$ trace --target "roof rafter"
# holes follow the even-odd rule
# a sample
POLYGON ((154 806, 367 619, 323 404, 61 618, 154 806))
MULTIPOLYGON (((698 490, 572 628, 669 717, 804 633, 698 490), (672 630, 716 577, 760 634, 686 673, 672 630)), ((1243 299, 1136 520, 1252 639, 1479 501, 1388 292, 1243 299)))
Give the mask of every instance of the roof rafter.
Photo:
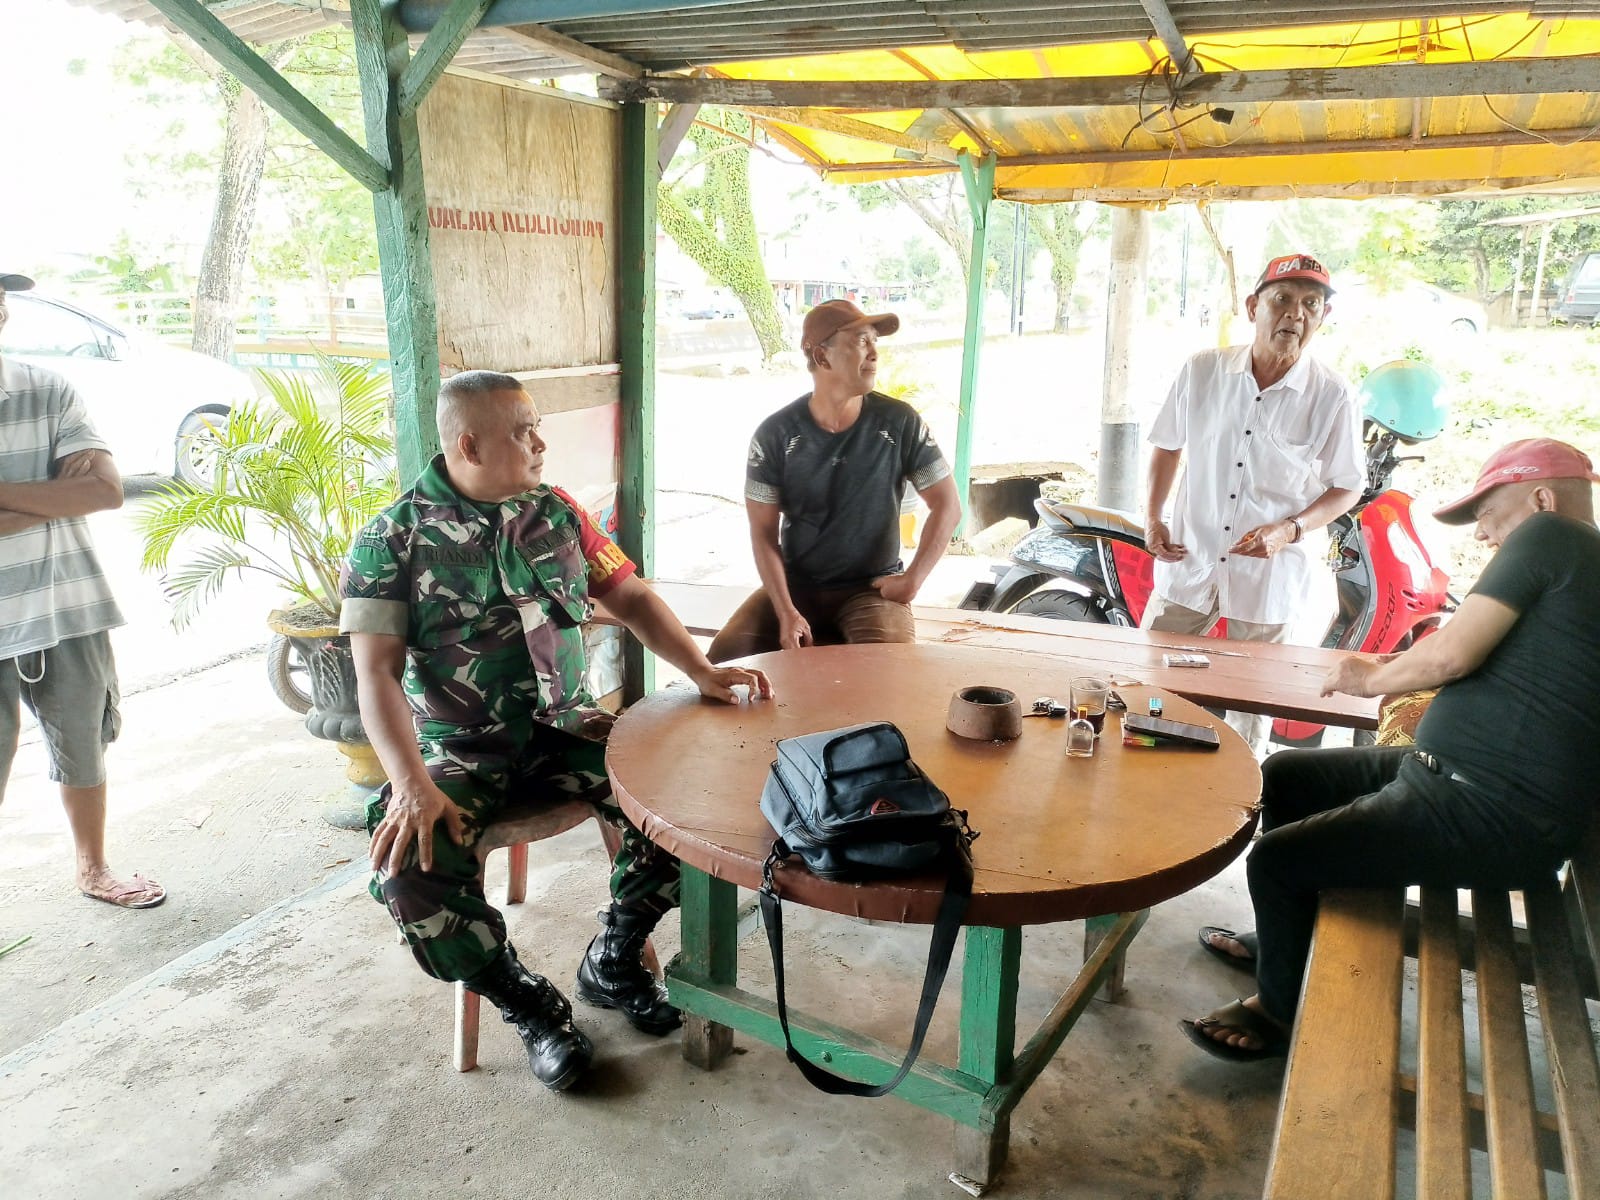
POLYGON ((522 24, 499 27, 494 31, 498 36, 526 46, 558 55, 606 77, 636 81, 644 76, 644 68, 630 60, 594 47, 539 25, 522 24))
MULTIPOLYGON (((1150 74, 1070 78, 873 81, 841 80, 791 81, 648 75, 628 83, 602 81, 600 94, 618 101, 658 100, 733 106, 824 107, 895 111, 935 108, 1084 108, 1136 105, 1150 98, 1150 74)), ((1180 104, 1350 101, 1492 95, 1581 93, 1593 90, 1597 67, 1592 57, 1571 57, 1436 64, 1409 63, 1364 67, 1314 68, 1204 73, 1176 85, 1180 104)))
POLYGON ((919 157, 954 165, 957 161, 957 151, 946 144, 922 138, 820 109, 752 106, 743 106, 740 110, 765 122, 774 121, 789 125, 812 129, 906 150, 919 157))

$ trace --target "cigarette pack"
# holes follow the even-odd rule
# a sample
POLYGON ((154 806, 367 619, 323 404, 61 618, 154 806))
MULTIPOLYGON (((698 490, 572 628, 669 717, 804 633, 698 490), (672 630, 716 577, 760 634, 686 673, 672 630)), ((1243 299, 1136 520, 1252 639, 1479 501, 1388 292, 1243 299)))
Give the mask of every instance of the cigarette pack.
POLYGON ((1163 654, 1163 661, 1165 666, 1175 668, 1203 668, 1210 665, 1210 660, 1206 655, 1191 653, 1178 653, 1174 652, 1163 654))

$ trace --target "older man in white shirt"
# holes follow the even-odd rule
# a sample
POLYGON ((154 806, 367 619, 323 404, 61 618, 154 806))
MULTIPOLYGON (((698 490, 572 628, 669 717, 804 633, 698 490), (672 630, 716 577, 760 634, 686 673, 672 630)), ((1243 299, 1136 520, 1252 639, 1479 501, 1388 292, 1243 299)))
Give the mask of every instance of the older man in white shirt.
MULTIPOLYGON (((1329 311, 1333 288, 1324 265, 1308 254, 1272 259, 1245 305, 1255 331, 1251 345, 1201 351, 1186 362, 1152 427, 1145 542, 1156 558, 1154 591, 1142 622, 1147 629, 1202 635, 1225 619, 1229 638, 1280 643, 1326 573, 1326 525, 1355 505, 1365 480, 1359 408, 1347 381, 1303 352, 1329 311), (1175 480, 1178 484, 1169 522, 1165 515, 1175 480)), ((1266 719, 1242 713, 1229 719, 1259 753, 1265 747, 1266 719)))

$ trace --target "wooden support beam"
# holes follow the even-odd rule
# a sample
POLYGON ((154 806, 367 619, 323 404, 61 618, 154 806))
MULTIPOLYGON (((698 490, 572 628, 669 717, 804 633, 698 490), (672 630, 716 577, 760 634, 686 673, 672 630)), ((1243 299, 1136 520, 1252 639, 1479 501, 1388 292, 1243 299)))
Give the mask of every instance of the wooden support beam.
MULTIPOLYGON (((602 95, 618 100, 649 99, 734 106, 823 107, 890 111, 933 108, 1026 107, 1089 108, 1138 105, 1142 93, 1150 100, 1148 74, 1081 78, 874 81, 851 80, 783 81, 652 75, 630 83, 601 84, 602 95)), ((1593 90, 1595 67, 1593 57, 1512 59, 1460 64, 1397 64, 1380 66, 1202 73, 1177 86, 1181 103, 1232 105, 1274 102, 1316 102, 1495 95, 1585 93, 1593 90)))
POLYGON ((627 80, 636 80, 643 77, 645 69, 630 60, 596 48, 539 25, 525 24, 504 27, 496 30, 498 36, 520 43, 528 47, 560 56, 579 66, 588 68, 603 76, 627 80))
POLYGON ((454 0, 450 8, 429 33, 405 70, 399 85, 399 112, 404 116, 414 115, 425 96, 449 64, 462 44, 475 27, 494 0, 454 0))
POLYGON ((979 357, 983 336, 983 303, 987 288, 985 269, 987 221, 993 196, 996 160, 992 154, 975 163, 972 157, 963 151, 959 160, 972 222, 956 444, 953 474, 962 510, 955 536, 964 536, 967 529, 973 436, 979 357))
POLYGON ((165 19, 199 46, 362 185, 375 192, 387 186, 387 174, 379 162, 348 135, 197 0, 150 0, 151 4, 165 19))
POLYGON ((816 108, 744 107, 743 111, 755 118, 827 132, 863 141, 890 146, 912 152, 919 157, 954 165, 957 161, 957 150, 945 144, 913 136, 874 124, 816 108))
MULTIPOLYGON (((724 6, 731 0, 497 0, 485 18, 485 26, 500 26, 535 21, 548 22, 636 15, 674 10, 724 6)), ((408 31, 415 32, 429 29, 440 20, 449 0, 399 0, 395 6, 399 21, 408 31)))
POLYGON ((402 479, 413 479, 438 450, 435 413, 440 374, 435 292, 429 245, 427 209, 416 115, 400 111, 399 88, 410 58, 407 36, 383 0, 351 0, 352 29, 369 145, 392 183, 373 194, 393 385, 397 451, 402 479))
POLYGON ((695 104, 673 105, 662 120, 658 132, 657 173, 664 173, 674 154, 696 119, 701 106, 695 104))
MULTIPOLYGON (((659 182, 657 105, 651 103, 625 105, 622 114, 620 211, 619 216, 619 299, 621 386, 621 451, 617 506, 620 545, 646 577, 654 574, 656 478, 655 469, 655 395, 657 186, 659 182)), ((655 690, 655 659, 631 636, 625 641, 623 675, 625 703, 636 700, 655 690)))
MULTIPOLYGON (((1225 146, 1192 145, 1180 156, 1169 150, 1094 151, 1072 154, 1044 154, 1001 157, 999 164, 1002 168, 1136 163, 1150 161, 1170 162, 1174 157, 1191 160, 1290 157, 1481 148, 1530 145, 1577 140, 1593 131, 1585 129, 1545 129, 1532 134, 1515 131, 1501 131, 1433 136, 1416 143, 1409 137, 1361 139, 1297 143, 1237 143, 1225 146)), ((830 165, 825 169, 828 177, 877 174, 901 170, 908 166, 903 159, 830 165)))

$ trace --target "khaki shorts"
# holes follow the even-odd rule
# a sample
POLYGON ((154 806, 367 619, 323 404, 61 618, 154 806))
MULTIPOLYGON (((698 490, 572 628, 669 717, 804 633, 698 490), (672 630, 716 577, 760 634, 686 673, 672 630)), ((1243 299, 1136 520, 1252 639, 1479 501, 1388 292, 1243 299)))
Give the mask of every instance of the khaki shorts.
POLYGON ((121 728, 120 697, 109 635, 101 632, 68 639, 49 649, 0 662, 0 801, 3 797, 20 733, 20 702, 25 702, 37 719, 50 757, 50 779, 70 787, 89 788, 105 783, 104 747, 117 738, 121 728))

